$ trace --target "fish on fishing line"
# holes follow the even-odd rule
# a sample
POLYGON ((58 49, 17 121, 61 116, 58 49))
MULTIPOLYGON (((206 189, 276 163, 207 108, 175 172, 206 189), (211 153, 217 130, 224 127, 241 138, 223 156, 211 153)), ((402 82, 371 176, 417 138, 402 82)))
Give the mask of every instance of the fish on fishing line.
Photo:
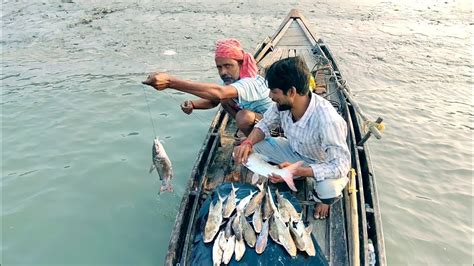
POLYGON ((161 142, 158 137, 155 137, 152 148, 152 164, 150 168, 149 173, 156 169, 162 183, 160 188, 160 192, 166 191, 171 192, 173 191, 173 186, 171 182, 173 175, 172 165, 170 160, 161 142))

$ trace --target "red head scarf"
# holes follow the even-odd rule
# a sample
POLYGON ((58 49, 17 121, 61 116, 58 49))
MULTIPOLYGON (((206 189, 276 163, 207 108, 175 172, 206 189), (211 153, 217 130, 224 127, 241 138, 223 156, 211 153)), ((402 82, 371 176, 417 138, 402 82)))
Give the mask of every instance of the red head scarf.
POLYGON ((216 44, 215 57, 230 58, 235 60, 242 61, 242 66, 240 70, 240 78, 244 78, 248 77, 255 78, 257 73, 257 67, 256 62, 252 55, 248 53, 244 52, 239 41, 235 39, 226 39, 224 40, 219 40, 216 44))

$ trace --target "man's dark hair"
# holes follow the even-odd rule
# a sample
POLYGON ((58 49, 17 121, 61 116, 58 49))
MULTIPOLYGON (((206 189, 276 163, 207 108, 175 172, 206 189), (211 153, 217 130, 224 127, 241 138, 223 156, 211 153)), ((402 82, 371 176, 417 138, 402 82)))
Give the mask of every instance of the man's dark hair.
POLYGON ((286 96, 291 87, 293 86, 296 88, 296 92, 300 95, 304 95, 308 94, 309 90, 309 78, 310 72, 303 58, 298 56, 296 57, 291 57, 279 60, 273 63, 266 71, 266 79, 268 83, 268 87, 271 89, 277 88, 282 90, 286 96))

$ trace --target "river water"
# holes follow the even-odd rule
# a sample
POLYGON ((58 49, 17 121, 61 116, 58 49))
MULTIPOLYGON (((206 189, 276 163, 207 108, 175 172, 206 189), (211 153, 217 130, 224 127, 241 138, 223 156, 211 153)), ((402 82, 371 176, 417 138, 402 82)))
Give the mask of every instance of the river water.
POLYGON ((164 70, 187 79, 211 82, 219 82, 213 59, 213 47, 216 39, 237 37, 250 52, 268 35, 272 35, 291 8, 299 8, 332 50, 361 107, 373 118, 382 116, 387 127, 382 140, 369 140, 380 199, 388 262, 392 265, 473 265, 473 189, 472 166, 473 111, 472 48, 473 26, 471 1, 448 0, 440 1, 279 1, 275 0, 253 1, 83 1, 75 0, 49 1, 3 0, 2 5, 2 71, 1 112, 2 130, 1 191, 2 265, 117 265, 154 265, 163 263, 171 230, 184 187, 215 110, 202 111, 187 117, 179 108, 179 102, 195 97, 169 90, 159 93, 139 84, 151 70, 164 70), (163 138, 175 171, 175 193, 158 195, 159 183, 156 174, 148 174, 152 140, 155 134, 163 138), (155 132, 150 121, 150 112, 154 120, 155 132))

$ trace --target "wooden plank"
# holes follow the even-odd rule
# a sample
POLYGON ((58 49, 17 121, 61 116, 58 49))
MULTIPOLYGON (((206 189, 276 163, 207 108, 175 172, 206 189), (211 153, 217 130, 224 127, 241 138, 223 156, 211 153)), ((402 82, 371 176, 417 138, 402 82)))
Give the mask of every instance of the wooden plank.
POLYGON ((269 49, 273 47, 278 43, 280 38, 285 34, 288 28, 293 21, 291 20, 289 20, 284 22, 285 24, 280 27, 280 28, 275 34, 272 38, 272 39, 261 51, 258 55, 255 55, 255 59, 257 63, 258 62, 265 56, 269 49))
POLYGON ((280 57, 280 59, 284 59, 289 57, 289 49, 282 49, 282 53, 280 57))
POLYGON ((272 64, 274 62, 280 59, 283 52, 283 50, 281 49, 275 49, 269 54, 262 59, 258 64, 259 68, 262 70, 262 74, 260 75, 264 76, 264 68, 266 68, 272 64))
POLYGON ((297 46, 305 46, 307 47, 312 45, 308 38, 307 38, 304 36, 283 36, 278 44, 278 45, 297 46))
POLYGON ((278 45, 273 49, 298 49, 296 50, 301 49, 307 49, 308 47, 308 45, 278 45))
POLYGON ((329 240, 331 249, 330 251, 331 265, 349 265, 347 247, 347 241, 345 225, 344 221, 346 220, 343 209, 343 202, 344 201, 340 200, 332 205, 331 204, 330 215, 328 219, 330 223, 329 236, 329 240))
POLYGON ((315 46, 316 44, 316 40, 315 38, 316 36, 312 34, 309 30, 308 26, 310 26, 309 24, 305 24, 301 19, 296 19, 295 21, 299 24, 300 28, 304 31, 305 35, 309 41, 310 41, 312 46, 315 46))
POLYGON ((297 26, 299 24, 293 23, 292 23, 288 29, 285 34, 285 36, 289 37, 304 36, 305 36, 305 34, 301 27, 297 26))
POLYGON ((298 55, 302 57, 305 61, 307 64, 310 71, 313 69, 311 69, 316 63, 316 61, 314 56, 311 51, 312 50, 305 48, 307 49, 298 49, 297 51, 298 55))
POLYGON ((308 220, 310 224, 312 224, 313 228, 312 232, 325 256, 329 261, 330 257, 330 249, 329 245, 330 245, 328 233, 329 233, 328 226, 329 228, 328 219, 320 220, 315 220, 313 215, 314 213, 314 205, 310 210, 308 216, 308 220))

